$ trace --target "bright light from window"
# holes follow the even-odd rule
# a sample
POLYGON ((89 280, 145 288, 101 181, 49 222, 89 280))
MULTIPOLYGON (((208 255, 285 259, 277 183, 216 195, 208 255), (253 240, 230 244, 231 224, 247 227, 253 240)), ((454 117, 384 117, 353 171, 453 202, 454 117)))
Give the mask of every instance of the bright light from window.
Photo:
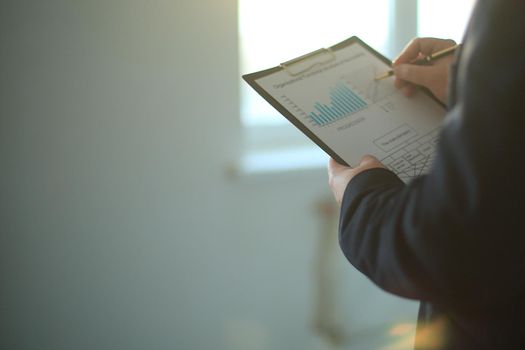
POLYGON ((418 7, 418 35, 422 37, 432 37, 452 39, 459 43, 461 42, 473 7, 476 0, 442 0, 438 1, 432 0, 419 0, 418 7))
MULTIPOLYGON (((388 39, 390 4, 391 0, 329 0, 315 1, 293 0, 239 0, 239 25, 242 74, 272 67, 306 53, 335 44, 355 34, 378 50, 384 52, 388 39)), ((244 124, 249 125, 274 124, 284 123, 285 119, 276 112, 270 105, 243 83, 241 91, 242 104, 241 113, 244 124)))

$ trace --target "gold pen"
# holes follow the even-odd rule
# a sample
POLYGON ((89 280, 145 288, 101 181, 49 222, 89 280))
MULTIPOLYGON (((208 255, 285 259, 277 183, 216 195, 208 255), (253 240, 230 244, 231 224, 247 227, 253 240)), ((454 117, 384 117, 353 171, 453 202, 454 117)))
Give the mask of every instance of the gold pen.
MULTIPOLYGON (((460 47, 460 44, 458 44, 442 50, 436 52, 421 59, 415 60, 417 61, 412 62, 412 64, 419 65, 427 65, 431 63, 433 61, 453 53, 460 47)), ((394 71, 392 69, 378 76, 376 76, 374 80, 378 81, 394 75, 394 71)))

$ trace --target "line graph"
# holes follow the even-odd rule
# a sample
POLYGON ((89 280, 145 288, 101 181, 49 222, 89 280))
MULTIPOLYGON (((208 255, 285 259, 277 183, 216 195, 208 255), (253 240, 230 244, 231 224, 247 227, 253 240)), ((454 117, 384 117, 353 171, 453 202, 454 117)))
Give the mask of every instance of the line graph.
POLYGON ((394 86, 386 80, 382 80, 376 81, 374 78, 383 71, 378 71, 377 67, 372 65, 368 65, 342 76, 342 80, 348 83, 358 87, 363 96, 367 98, 372 103, 376 103, 388 97, 397 91, 394 86))

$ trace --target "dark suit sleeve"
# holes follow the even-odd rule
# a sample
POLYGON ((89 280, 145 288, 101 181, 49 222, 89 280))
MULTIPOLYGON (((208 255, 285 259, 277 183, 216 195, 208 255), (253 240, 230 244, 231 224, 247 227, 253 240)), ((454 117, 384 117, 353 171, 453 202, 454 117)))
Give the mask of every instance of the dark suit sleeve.
POLYGON ((523 288, 525 245, 525 175, 523 162, 525 149, 525 20, 525 1, 479 1, 470 24, 454 84, 454 102, 446 118, 439 142, 437 157, 431 172, 405 185, 392 173, 385 169, 372 169, 358 175, 349 183, 343 199, 340 222, 340 246, 349 261, 381 288, 400 296, 460 307, 491 307, 511 302, 523 288))

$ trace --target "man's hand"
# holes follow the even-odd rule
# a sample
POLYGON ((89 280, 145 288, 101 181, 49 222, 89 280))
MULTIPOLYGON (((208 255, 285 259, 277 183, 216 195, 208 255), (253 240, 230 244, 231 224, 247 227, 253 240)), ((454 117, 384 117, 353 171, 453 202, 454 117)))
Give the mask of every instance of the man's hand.
POLYGON ((329 185, 335 198, 340 206, 346 187, 353 177, 366 170, 374 168, 385 168, 381 162, 371 155, 365 155, 358 166, 354 168, 344 166, 338 163, 334 159, 330 159, 328 165, 329 185))
POLYGON ((450 65, 453 60, 453 55, 446 56, 431 63, 431 65, 425 66, 410 64, 412 62, 436 52, 447 48, 456 44, 453 40, 447 40, 431 38, 416 38, 409 43, 403 51, 393 63, 393 67, 396 78, 395 82, 395 86, 402 89, 405 95, 409 97, 412 96, 415 90, 415 85, 419 85, 429 89, 441 102, 446 103, 448 96, 448 74, 450 65))

